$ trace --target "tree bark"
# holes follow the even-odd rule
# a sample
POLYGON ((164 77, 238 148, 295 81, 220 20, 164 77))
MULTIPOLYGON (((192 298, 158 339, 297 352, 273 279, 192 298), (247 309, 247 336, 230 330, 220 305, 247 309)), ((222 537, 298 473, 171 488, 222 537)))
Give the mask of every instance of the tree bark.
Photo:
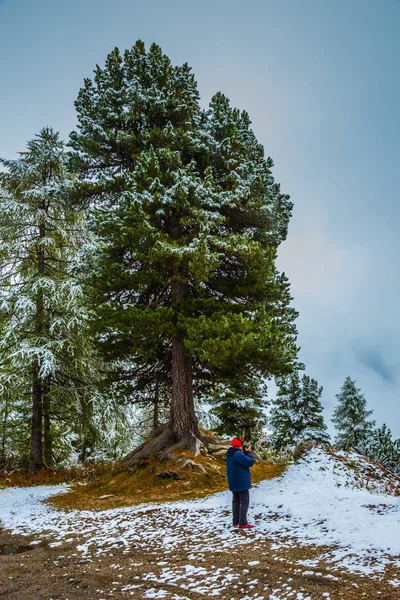
POLYGON ((53 442, 51 432, 50 398, 50 381, 48 377, 43 383, 42 390, 43 416, 43 431, 44 453, 44 462, 47 468, 53 466, 53 442))
POLYGON ((153 429, 157 428, 159 425, 159 382, 157 381, 155 385, 154 400, 153 422, 153 429))
POLYGON ((0 461, 0 465, 5 464, 6 460, 6 440, 8 424, 9 404, 9 393, 7 390, 5 393, 5 405, 3 421, 2 428, 2 439, 1 448, 0 461))
MULTIPOLYGON (((186 354, 184 346, 184 341, 178 330, 173 334, 172 343, 172 394, 169 427, 176 441, 182 443, 182 446, 194 449, 196 445, 196 441, 199 436, 198 425, 198 421, 194 411, 193 392, 193 374, 191 357, 186 354)), ((188 284, 180 279, 174 279, 172 282, 172 305, 178 312, 180 304, 188 297, 188 284)))
MULTIPOLYGON (((42 423, 43 411, 42 382, 40 374, 40 366, 38 357, 35 356, 33 362, 32 402, 32 425, 31 436, 30 453, 29 474, 32 474, 41 468, 43 464, 42 431, 42 423)), ((44 324, 44 311, 43 292, 40 290, 36 301, 35 330, 36 335, 40 338, 43 332, 44 324)), ((45 259, 43 246, 39 245, 37 253, 37 271, 38 277, 42 276, 45 270, 45 259)), ((39 239, 40 241, 46 236, 46 228, 45 223, 43 220, 39 225, 39 239)), ((46 210, 46 202, 43 198, 42 205, 42 209, 46 210)), ((44 179, 46 182, 46 174, 44 174, 44 179)))
POLYGON ((93 452, 96 442, 92 428, 93 406, 91 401, 87 397, 85 393, 80 399, 81 411, 80 421, 81 429, 81 448, 80 459, 82 463, 85 462, 86 458, 93 452))
POLYGON ((42 440, 42 388, 39 373, 39 361, 35 356, 33 364, 32 406, 32 425, 31 432, 30 455, 29 474, 31 475, 40 469, 43 463, 42 440))

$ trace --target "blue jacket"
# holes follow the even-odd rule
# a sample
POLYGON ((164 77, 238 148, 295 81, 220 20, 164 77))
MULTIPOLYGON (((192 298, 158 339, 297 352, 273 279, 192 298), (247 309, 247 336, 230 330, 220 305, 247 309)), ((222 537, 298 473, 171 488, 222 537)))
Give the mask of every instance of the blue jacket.
POLYGON ((235 447, 228 448, 226 455, 226 460, 227 474, 229 489, 232 492, 238 492, 250 489, 252 487, 250 469, 254 464, 254 457, 250 454, 244 454, 242 451, 235 447))

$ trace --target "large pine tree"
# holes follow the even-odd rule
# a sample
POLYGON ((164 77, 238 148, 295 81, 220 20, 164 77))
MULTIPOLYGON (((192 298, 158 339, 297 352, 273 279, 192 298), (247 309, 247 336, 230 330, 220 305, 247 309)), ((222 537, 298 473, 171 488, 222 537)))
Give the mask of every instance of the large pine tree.
POLYGON ((25 431, 24 418, 30 413, 29 469, 31 474, 43 465, 51 466, 59 432, 73 434, 71 424, 79 406, 84 406, 91 401, 87 396, 87 376, 90 371, 90 346, 85 335, 86 315, 82 300, 82 288, 71 270, 77 251, 83 241, 83 230, 82 216, 67 206, 62 190, 71 183, 72 177, 67 168, 67 155, 58 134, 50 128, 44 128, 27 146, 27 150, 16 160, 1 160, 5 170, 0 176, 0 251, 1 271, 0 294, 0 406, 4 407, 2 441, 6 444, 9 428, 13 425, 25 431), (30 395, 31 408, 28 412, 23 406, 30 395))
POLYGON ((298 371, 288 376, 280 379, 277 396, 273 403, 269 422, 273 430, 273 441, 276 448, 292 447, 302 441, 308 441, 325 444, 329 443, 329 436, 324 422, 320 400, 323 388, 319 386, 317 381, 304 374, 300 381, 298 371))
POLYGON ((200 437, 192 394, 204 394, 216 385, 239 385, 263 376, 280 375, 290 371, 297 360, 295 312, 290 306, 289 281, 275 269, 277 247, 285 237, 292 206, 287 195, 282 194, 271 173, 272 163, 252 132, 248 115, 232 108, 227 98, 217 93, 206 112, 200 108, 196 83, 188 65, 175 67, 155 43, 147 52, 142 42, 138 42, 122 55, 117 48, 108 55, 104 69, 97 66, 93 80, 86 79, 77 99, 78 130, 72 133, 73 162, 81 178, 75 197, 89 206, 93 227, 100 239, 99 249, 92 258, 89 282, 97 315, 95 329, 106 357, 122 368, 121 377, 135 379, 145 386, 156 380, 171 388, 169 425, 131 460, 137 460, 148 453, 177 442, 198 451, 200 437))
POLYGON ((341 389, 340 393, 336 395, 338 403, 334 411, 332 420, 336 427, 338 433, 335 439, 335 447, 347 450, 352 448, 360 450, 370 434, 376 422, 368 420, 373 411, 367 410, 367 403, 365 397, 360 388, 356 388, 356 382, 347 377, 341 389))

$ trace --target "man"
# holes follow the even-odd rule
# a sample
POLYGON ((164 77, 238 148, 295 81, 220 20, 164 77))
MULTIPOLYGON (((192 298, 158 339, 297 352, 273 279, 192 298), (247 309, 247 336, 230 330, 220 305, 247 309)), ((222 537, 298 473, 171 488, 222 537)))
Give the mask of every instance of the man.
POLYGON ((252 487, 250 469, 254 464, 254 459, 250 449, 243 448, 243 442, 240 438, 236 437, 231 440, 231 445, 226 454, 226 458, 227 474, 229 489, 233 494, 232 504, 233 522, 233 526, 242 529, 252 529, 254 526, 247 523, 247 512, 249 504, 249 489, 252 487))

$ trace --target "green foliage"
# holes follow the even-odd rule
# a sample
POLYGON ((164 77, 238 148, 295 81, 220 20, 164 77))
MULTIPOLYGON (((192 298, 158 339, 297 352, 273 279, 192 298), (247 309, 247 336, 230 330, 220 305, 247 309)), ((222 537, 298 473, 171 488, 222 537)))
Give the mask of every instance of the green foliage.
POLYGON ((335 446, 339 449, 361 449, 366 440, 372 431, 375 422, 368 420, 373 411, 368 411, 365 396, 361 393, 361 389, 356 387, 355 381, 352 381, 350 377, 347 377, 341 389, 341 393, 336 395, 338 404, 334 411, 332 420, 336 427, 338 433, 335 439, 335 446))
POLYGON ((216 432, 221 435, 236 436, 242 436, 247 440, 256 440, 261 436, 262 428, 266 423, 266 417, 265 410, 268 404, 266 385, 259 381, 254 381, 251 387, 239 383, 230 387, 226 387, 222 385, 217 388, 211 396, 207 398, 212 407, 209 411, 218 418, 219 424, 214 428, 216 432))
POLYGON ((322 406, 319 400, 323 390, 316 380, 304 374, 300 381, 298 371, 279 380, 277 397, 273 402, 269 422, 273 430, 273 443, 276 449, 295 446, 301 442, 315 442, 323 444, 329 444, 329 437, 322 413, 322 406))

